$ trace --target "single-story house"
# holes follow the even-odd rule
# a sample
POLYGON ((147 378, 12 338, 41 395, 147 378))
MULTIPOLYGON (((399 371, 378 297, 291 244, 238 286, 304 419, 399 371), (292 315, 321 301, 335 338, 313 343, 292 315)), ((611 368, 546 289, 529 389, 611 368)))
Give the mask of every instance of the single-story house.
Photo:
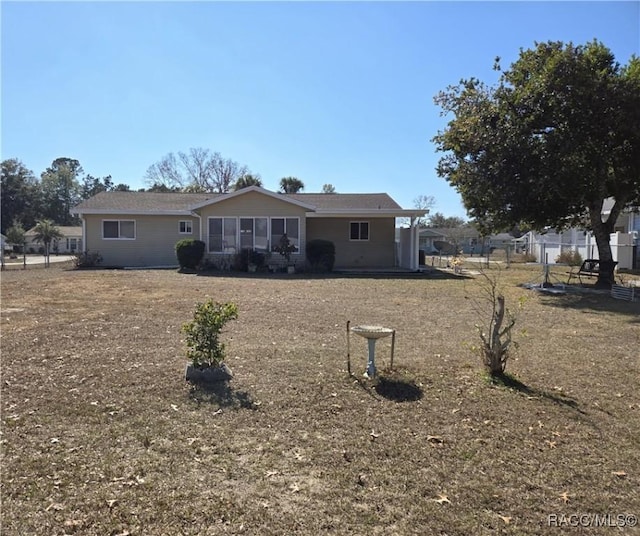
POLYGON ((205 258, 212 263, 226 264, 231 256, 246 248, 269 253, 273 262, 277 263, 280 256, 274 250, 285 233, 296 248, 290 259, 300 266, 305 263, 305 244, 312 239, 326 239, 334 243, 336 251, 335 268, 389 268, 398 266, 418 270, 418 238, 417 219, 425 215, 425 211, 403 209, 386 193, 365 194, 311 193, 286 194, 273 192, 255 185, 233 192, 220 194, 204 193, 102 192, 80 203, 70 211, 82 219, 82 241, 85 251, 100 253, 104 266, 177 266, 175 245, 180 239, 192 238, 205 242, 205 258), (395 218, 410 218, 411 226, 403 231, 398 249, 395 237, 395 218))
MULTIPOLYGON (((51 245, 50 250, 50 254, 71 254, 83 251, 82 232, 83 228, 80 226, 56 226, 56 228, 62 233, 62 238, 54 240, 51 245)), ((25 232, 27 252, 36 253, 44 250, 43 244, 36 241, 35 236, 36 232, 35 227, 25 232)))

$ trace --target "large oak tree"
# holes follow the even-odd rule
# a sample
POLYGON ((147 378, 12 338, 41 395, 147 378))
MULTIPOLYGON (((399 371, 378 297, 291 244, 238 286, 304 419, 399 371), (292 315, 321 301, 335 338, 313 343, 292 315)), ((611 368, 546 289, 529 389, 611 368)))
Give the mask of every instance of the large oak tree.
MULTIPOLYGON (((446 154, 439 161, 437 173, 457 189, 467 210, 483 231, 502 231, 518 226, 537 230, 582 225, 593 232, 598 247, 601 269, 598 286, 611 286, 614 266, 609 239, 617 218, 624 208, 640 204, 640 59, 634 55, 624 67, 618 64, 610 50, 598 41, 579 46, 558 42, 536 43, 534 50, 520 50, 519 58, 501 75, 497 84, 491 87, 472 77, 438 94, 435 99, 445 114, 455 115, 444 130, 433 137, 438 149, 446 154), (608 214, 603 214, 603 203, 609 197, 616 201, 608 214)), ((497 58, 495 68, 501 70, 497 58)))

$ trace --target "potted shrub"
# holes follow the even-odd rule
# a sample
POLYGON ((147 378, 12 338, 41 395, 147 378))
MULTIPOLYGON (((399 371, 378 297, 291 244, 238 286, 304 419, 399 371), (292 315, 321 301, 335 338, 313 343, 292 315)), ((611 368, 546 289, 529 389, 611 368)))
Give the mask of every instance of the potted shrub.
POLYGON ((296 246, 290 241, 288 237, 285 232, 282 236, 278 244, 274 248, 275 251, 281 254, 284 258, 286 262, 287 268, 288 273, 295 273, 295 264, 291 262, 291 254, 296 251, 296 246))
POLYGON ((248 272, 255 272, 260 270, 264 267, 265 261, 265 254, 259 251, 255 250, 251 250, 249 253, 248 262, 248 272))
POLYGON ((192 321, 184 324, 181 330, 186 334, 187 356, 192 362, 186 366, 185 380, 196 382, 227 381, 232 378, 232 372, 224 362, 225 352, 225 346, 220 340, 220 335, 225 324, 230 320, 237 319, 238 313, 237 305, 232 302, 226 303, 218 303, 210 299, 202 303, 197 304, 192 321))

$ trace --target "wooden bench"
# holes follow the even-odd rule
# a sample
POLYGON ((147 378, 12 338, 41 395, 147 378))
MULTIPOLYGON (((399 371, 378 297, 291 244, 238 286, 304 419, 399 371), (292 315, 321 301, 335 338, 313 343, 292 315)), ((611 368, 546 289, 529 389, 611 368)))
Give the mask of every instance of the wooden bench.
MULTIPOLYGON (((567 282, 568 285, 572 278, 577 276, 582 285, 582 277, 596 278, 599 276, 600 268, 599 263, 600 263, 599 259, 587 259, 582 262, 580 267, 576 271, 574 266, 569 273, 568 271, 569 276, 567 282)), ((618 263, 614 261, 614 268, 618 263)))

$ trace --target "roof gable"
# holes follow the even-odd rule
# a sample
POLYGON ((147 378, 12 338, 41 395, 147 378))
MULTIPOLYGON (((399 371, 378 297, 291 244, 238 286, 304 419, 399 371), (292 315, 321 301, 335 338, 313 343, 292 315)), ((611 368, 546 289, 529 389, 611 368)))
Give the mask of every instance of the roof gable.
POLYGON ((289 194, 281 194, 273 192, 257 186, 251 186, 226 194, 222 194, 215 198, 203 201, 195 204, 190 207, 193 210, 219 203, 254 192, 264 195, 268 197, 277 199, 281 201, 293 204, 311 211, 315 210, 315 206, 301 201, 294 198, 289 194))

